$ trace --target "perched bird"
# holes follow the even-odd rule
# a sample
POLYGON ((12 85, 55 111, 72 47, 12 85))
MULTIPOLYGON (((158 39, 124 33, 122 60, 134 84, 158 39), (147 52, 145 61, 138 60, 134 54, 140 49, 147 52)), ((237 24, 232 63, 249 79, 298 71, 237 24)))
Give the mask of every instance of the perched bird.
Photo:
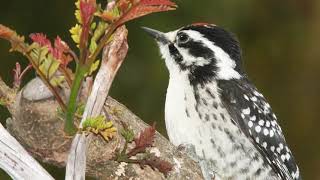
POLYGON ((250 81, 243 68, 240 46, 234 35, 218 26, 204 23, 194 24, 166 33, 144 27, 143 29, 157 41, 169 72, 170 78, 166 96, 165 111, 165 120, 167 132, 170 140, 174 145, 188 144, 194 147, 197 156, 213 165, 206 173, 211 170, 222 179, 301 179, 298 167, 284 137, 275 115, 264 97, 250 81))

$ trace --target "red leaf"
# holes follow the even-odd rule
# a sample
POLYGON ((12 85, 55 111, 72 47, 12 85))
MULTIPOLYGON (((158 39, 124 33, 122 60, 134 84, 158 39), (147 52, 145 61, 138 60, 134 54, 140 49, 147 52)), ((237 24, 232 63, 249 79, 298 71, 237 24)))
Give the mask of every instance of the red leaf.
POLYGON ((141 0, 140 3, 140 5, 153 6, 161 6, 159 5, 168 6, 173 6, 173 7, 177 5, 169 0, 141 0))
POLYGON ((15 32, 9 28, 0 24, 0 38, 9 39, 15 34, 15 32))
POLYGON ((55 40, 54 45, 56 49, 58 49, 63 52, 68 52, 70 49, 68 45, 58 36, 57 37, 55 40))
POLYGON ((93 15, 96 11, 96 0, 81 0, 80 3, 80 12, 83 25, 86 26, 89 24, 93 15))
POLYGON ((49 39, 47 39, 46 35, 42 33, 32 33, 34 34, 30 34, 30 37, 33 41, 34 42, 38 43, 40 46, 47 46, 51 51, 52 47, 51 43, 49 39))
POLYGON ((152 0, 141 0, 138 4, 134 5, 133 6, 133 7, 121 17, 118 23, 121 24, 123 24, 128 21, 144 16, 152 13, 168 11, 173 10, 175 10, 176 6, 166 5, 167 3, 168 5, 170 1, 166 0, 158 0, 150 1, 152 0), (164 4, 160 4, 161 1, 163 1, 164 4))
POLYGON ((116 5, 120 8, 121 12, 125 12, 129 7, 130 1, 126 0, 119 0, 118 5, 116 5))
POLYGON ((66 54, 68 54, 70 50, 70 49, 68 45, 58 36, 55 40, 54 45, 54 49, 52 51, 53 56, 60 61, 61 65, 66 66, 67 66, 72 59, 72 57, 66 54))
POLYGON ((46 35, 45 35, 41 33, 33 33, 35 34, 31 34, 30 37, 33 41, 37 43, 41 46, 46 46, 49 50, 53 57, 60 61, 61 65, 65 66, 69 65, 68 64, 72 59, 73 58, 69 55, 68 54, 70 49, 68 45, 63 41, 61 39, 59 36, 55 39, 54 44, 54 48, 52 45, 49 39, 47 39, 46 35))
POLYGON ((137 148, 144 147, 146 148, 152 146, 153 143, 156 130, 155 129, 155 124, 152 126, 147 128, 141 132, 140 133, 139 137, 134 139, 134 140, 136 147, 137 148))
POLYGON ((114 14, 110 12, 103 12, 100 16, 103 20, 108 22, 112 22, 118 18, 117 16, 114 16, 114 14))
POLYGON ((10 41, 12 49, 11 47, 12 52, 13 51, 17 51, 25 53, 26 49, 26 44, 24 42, 24 38, 23 36, 19 36, 16 32, 7 27, 0 24, 0 38, 2 38, 6 40, 10 41))
POLYGON ((155 156, 150 156, 152 157, 147 158, 144 163, 148 165, 154 169, 158 169, 159 171, 165 175, 166 175, 171 171, 173 170, 173 165, 169 162, 161 159, 155 156))

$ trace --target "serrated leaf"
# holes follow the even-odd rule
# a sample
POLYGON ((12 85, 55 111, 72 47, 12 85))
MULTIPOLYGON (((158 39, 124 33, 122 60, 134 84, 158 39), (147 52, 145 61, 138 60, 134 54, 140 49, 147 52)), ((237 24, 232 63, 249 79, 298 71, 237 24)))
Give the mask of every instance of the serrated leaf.
POLYGON ((131 142, 134 140, 134 133, 132 129, 125 129, 121 131, 121 135, 125 138, 126 142, 130 143, 131 142))
POLYGON ((152 125, 154 126, 148 127, 142 131, 140 133, 138 137, 134 138, 135 147, 129 151, 128 155, 131 156, 133 156, 139 153, 145 152, 145 150, 149 147, 151 147, 154 141, 156 129, 155 128, 155 124, 152 125))
POLYGON ((107 29, 108 25, 107 23, 103 22, 98 22, 100 23, 96 26, 98 27, 96 28, 92 37, 92 40, 96 42, 100 39, 100 37, 104 34, 106 29, 107 29))
POLYGON ((100 15, 99 15, 104 21, 109 22, 110 22, 110 23, 119 18, 119 15, 113 14, 115 13, 104 11, 106 12, 104 12, 100 15))
POLYGON ((80 25, 78 24, 76 24, 76 25, 69 30, 69 31, 71 34, 71 36, 73 40, 76 44, 79 44, 80 42, 80 37, 82 29, 80 25))
POLYGON ((82 116, 84 112, 85 108, 85 104, 81 103, 81 104, 77 106, 76 114, 82 116))
POLYGON ((161 6, 159 5, 168 6, 176 6, 176 4, 169 0, 140 0, 140 4, 142 5, 155 6, 161 6))
POLYGON ((31 45, 35 48, 33 48, 31 53, 30 54, 32 58, 32 59, 37 66, 41 65, 46 58, 47 55, 49 51, 47 47, 40 47, 39 44, 35 43, 34 43, 31 45))
POLYGON ((105 117, 101 115, 101 116, 94 117, 88 118, 84 121, 82 125, 83 127, 83 129, 85 129, 89 127, 100 130, 102 130, 108 127, 106 125, 105 117))
POLYGON ((81 15, 80 10, 76 10, 74 14, 78 23, 81 24, 82 24, 81 15))
POLYGON ((153 169, 157 169, 166 176, 171 171, 172 171, 174 166, 169 162, 161 159, 160 158, 155 156, 156 155, 150 155, 145 159, 145 163, 148 165, 153 169))
POLYGON ((98 68, 100 64, 100 60, 96 60, 91 66, 89 72, 85 75, 88 76, 92 75, 92 73, 96 71, 98 68))
POLYGON ((77 0, 75 3, 76 8, 79 9, 80 9, 80 0, 77 0))
POLYGON ((56 87, 61 85, 65 79, 65 77, 63 76, 55 76, 51 78, 50 83, 52 86, 56 87))
POLYGON ((28 45, 24 43, 25 39, 23 36, 19 36, 16 32, 5 26, 1 24, 0 25, 0 38, 10 41, 11 45, 11 50, 9 51, 16 51, 24 53, 26 53, 26 49, 28 45))
POLYGON ((141 0, 137 2, 133 2, 133 5, 130 7, 128 11, 126 11, 120 19, 119 24, 123 24, 128 21, 147 15, 152 13, 168 11, 176 9, 177 5, 169 0, 141 0))
POLYGON ((1 38, 6 39, 8 40, 12 38, 13 35, 14 37, 16 33, 14 31, 7 27, 2 25, 1 23, 0 26, 0 36, 1 38))
POLYGON ((146 147, 144 148, 149 147, 153 144, 155 133, 156 132, 155 125, 148 127, 144 130, 140 132, 140 135, 136 138, 134 140, 136 147, 137 148, 144 147, 146 147))
POLYGON ((108 141, 115 136, 115 132, 118 130, 114 127, 113 128, 113 124, 111 121, 107 122, 104 116, 97 116, 99 117, 90 118, 86 119, 82 124, 83 130, 89 132, 91 132, 95 134, 99 134, 107 141, 108 141))
POLYGON ((90 42, 89 50, 91 54, 94 53, 98 46, 96 42, 96 40, 95 42, 92 38, 91 40, 91 44, 90 42))
POLYGON ((100 132, 101 136, 107 141, 108 141, 113 138, 116 134, 117 129, 114 127, 110 128, 104 130, 100 132))
POLYGON ((55 60, 51 54, 49 54, 41 63, 39 67, 39 70, 45 75, 47 79, 51 79, 55 73, 56 73, 58 69, 60 64, 59 61, 55 60))
POLYGON ((126 13, 124 17, 123 16, 119 22, 119 24, 124 24, 124 23, 132 20, 149 14, 158 12, 162 12, 166 11, 175 10, 175 7, 167 6, 161 6, 163 5, 156 6, 152 6, 136 5, 138 6, 134 6, 128 11, 130 12, 126 13))
POLYGON ((48 56, 48 61, 51 61, 50 64, 48 71, 48 77, 50 78, 58 71, 60 64, 60 62, 59 61, 54 59, 50 53, 48 56))

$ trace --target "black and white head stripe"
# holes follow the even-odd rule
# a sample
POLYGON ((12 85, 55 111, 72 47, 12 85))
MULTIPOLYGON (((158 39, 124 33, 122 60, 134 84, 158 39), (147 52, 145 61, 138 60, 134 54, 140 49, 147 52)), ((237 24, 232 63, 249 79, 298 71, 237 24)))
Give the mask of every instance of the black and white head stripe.
POLYGON ((213 25, 207 25, 203 26, 199 25, 191 25, 181 29, 182 31, 187 30, 191 30, 199 32, 201 34, 207 39, 212 42, 214 42, 215 45, 219 47, 225 52, 229 55, 232 60, 236 61, 236 70, 240 72, 242 71, 241 64, 241 51, 240 44, 235 36, 231 33, 220 27, 213 25))
POLYGON ((209 74, 215 77, 210 78, 223 79, 227 80, 230 79, 237 79, 241 78, 242 74, 241 62, 241 54, 239 44, 231 34, 216 26, 211 25, 201 26, 196 26, 192 25, 181 29, 177 31, 166 33, 166 35, 172 43, 167 45, 172 59, 174 59, 182 70, 188 69, 194 71, 198 68, 209 66, 216 72, 209 74))

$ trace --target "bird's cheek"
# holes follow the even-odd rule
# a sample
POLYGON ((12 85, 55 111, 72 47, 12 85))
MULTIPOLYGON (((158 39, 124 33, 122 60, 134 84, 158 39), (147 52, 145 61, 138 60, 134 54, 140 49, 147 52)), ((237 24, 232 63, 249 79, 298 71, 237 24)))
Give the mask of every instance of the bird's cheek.
POLYGON ((180 63, 183 61, 183 57, 175 46, 174 44, 170 44, 168 45, 169 51, 169 52, 171 56, 174 60, 175 62, 180 63))

